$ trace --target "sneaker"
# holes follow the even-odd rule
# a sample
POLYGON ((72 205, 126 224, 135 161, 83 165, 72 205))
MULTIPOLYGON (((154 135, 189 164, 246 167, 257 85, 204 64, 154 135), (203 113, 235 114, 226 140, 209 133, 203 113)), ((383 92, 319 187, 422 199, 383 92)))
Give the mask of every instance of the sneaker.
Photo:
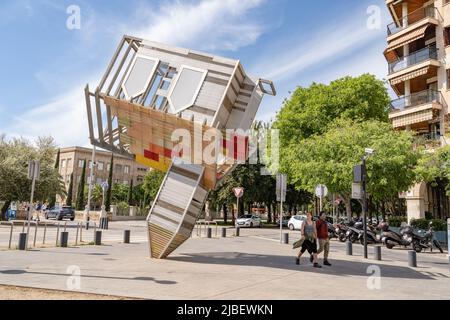
POLYGON ((312 254, 310 257, 310 262, 312 263, 314 260, 314 258, 312 254))
POLYGON ((300 263, 300 259, 298 258, 296 258, 296 265, 299 265, 300 263))
POLYGON ((313 267, 318 268, 322 268, 322 266, 317 263, 314 263, 313 267))
POLYGON ((325 260, 323 264, 327 266, 333 266, 327 261, 329 260, 325 260))

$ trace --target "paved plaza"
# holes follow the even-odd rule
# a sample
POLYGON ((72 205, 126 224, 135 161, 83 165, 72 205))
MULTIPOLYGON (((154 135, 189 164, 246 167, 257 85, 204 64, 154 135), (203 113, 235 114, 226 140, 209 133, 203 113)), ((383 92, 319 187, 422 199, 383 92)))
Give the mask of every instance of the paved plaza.
MULTIPOLYGON (((234 231, 230 228, 227 238, 199 238, 196 234, 165 260, 153 260, 148 258, 149 254, 147 243, 143 238, 145 234, 144 222, 112 223, 109 233, 116 241, 107 241, 101 246, 86 246, 67 248, 36 248, 27 252, 0 250, 0 285, 9 285, 80 292, 124 297, 154 299, 248 299, 252 300, 267 299, 450 299, 450 270, 447 254, 431 252, 418 254, 418 268, 408 268, 408 253, 406 249, 382 250, 383 261, 373 261, 373 248, 369 248, 370 260, 362 259, 362 245, 353 245, 354 256, 345 255, 345 244, 333 240, 331 246, 331 257, 332 267, 313 268, 306 257, 302 258, 301 265, 295 265, 294 258, 296 251, 292 250, 291 245, 279 244, 279 229, 243 229, 239 238, 233 236, 234 231), (132 229, 132 243, 127 245, 119 242, 119 236, 124 228, 132 229), (80 272, 79 282, 73 278, 80 272)), ((300 236, 298 232, 290 232, 291 243, 300 236)), ((0 299, 5 299, 4 291, 0 291, 0 299)))

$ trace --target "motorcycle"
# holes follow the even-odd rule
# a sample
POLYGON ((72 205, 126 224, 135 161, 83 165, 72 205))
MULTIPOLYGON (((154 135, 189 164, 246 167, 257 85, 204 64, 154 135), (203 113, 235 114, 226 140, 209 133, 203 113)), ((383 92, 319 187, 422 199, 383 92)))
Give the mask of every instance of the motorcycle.
POLYGON ((389 229, 387 225, 386 227, 383 227, 382 236, 382 243, 389 249, 391 249, 396 246, 403 246, 407 247, 411 245, 413 241, 413 231, 411 227, 406 227, 400 230, 400 233, 394 231, 389 229))
MULTIPOLYGON (((370 244, 380 243, 379 236, 375 228, 370 225, 368 225, 367 228, 367 243, 370 244)), ((364 244, 364 233, 362 229, 358 237, 358 239, 363 246, 364 244)))
POLYGON ((344 242, 347 240, 347 236, 346 234, 348 230, 348 228, 345 224, 341 223, 339 224, 337 224, 335 228, 335 232, 336 236, 340 242, 344 242))
POLYGON ((346 234, 346 240, 348 240, 354 243, 359 240, 360 237, 363 233, 362 226, 362 222, 357 222, 352 226, 348 226, 348 228, 346 234))
POLYGON ((430 222, 429 229, 424 235, 418 235, 420 234, 413 233, 413 249, 418 253, 419 253, 424 249, 428 249, 429 247, 430 251, 432 251, 434 246, 438 249, 439 249, 442 254, 443 250, 439 243, 440 242, 435 239, 434 238, 434 231, 432 226, 432 222, 430 222))

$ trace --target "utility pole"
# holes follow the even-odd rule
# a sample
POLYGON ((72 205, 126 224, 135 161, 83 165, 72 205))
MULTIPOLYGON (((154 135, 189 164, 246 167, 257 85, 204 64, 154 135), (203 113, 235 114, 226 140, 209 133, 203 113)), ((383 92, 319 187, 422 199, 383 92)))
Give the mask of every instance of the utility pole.
POLYGON ((368 257, 367 235, 367 205, 366 184, 367 177, 366 168, 366 155, 364 155, 362 161, 362 182, 363 212, 363 219, 364 239, 364 258, 367 259, 368 257))
POLYGON ((33 204, 36 180, 39 180, 40 176, 40 162, 36 160, 33 160, 29 162, 28 171, 28 179, 32 180, 31 193, 29 207, 28 216, 27 218, 28 222, 26 240, 26 246, 25 250, 28 250, 28 243, 30 228, 31 218, 33 214, 33 204))
POLYGON ((90 206, 91 202, 92 190, 94 176, 95 160, 96 146, 94 145, 93 147, 91 163, 90 170, 90 174, 88 191, 88 195, 87 204, 85 210, 86 214, 85 218, 86 224, 86 229, 90 228, 89 227, 90 213, 90 206))

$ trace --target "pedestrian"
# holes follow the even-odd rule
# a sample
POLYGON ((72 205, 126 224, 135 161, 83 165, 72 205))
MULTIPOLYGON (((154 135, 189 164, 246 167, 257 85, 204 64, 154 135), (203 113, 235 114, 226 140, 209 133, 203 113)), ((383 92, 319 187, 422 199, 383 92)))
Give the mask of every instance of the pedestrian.
POLYGON ((301 256, 307 251, 312 257, 312 261, 314 268, 322 268, 318 263, 317 258, 317 233, 316 226, 312 218, 312 213, 308 212, 306 221, 303 222, 301 229, 301 235, 304 240, 300 251, 298 255, 296 260, 296 264, 299 265, 301 256))
POLYGON ((319 246, 319 248, 316 255, 320 255, 323 251, 324 253, 324 260, 323 264, 327 266, 331 266, 331 265, 328 260, 330 244, 329 236, 328 231, 328 224, 326 220, 326 213, 322 211, 320 214, 318 221, 316 223, 317 235, 319 246))

